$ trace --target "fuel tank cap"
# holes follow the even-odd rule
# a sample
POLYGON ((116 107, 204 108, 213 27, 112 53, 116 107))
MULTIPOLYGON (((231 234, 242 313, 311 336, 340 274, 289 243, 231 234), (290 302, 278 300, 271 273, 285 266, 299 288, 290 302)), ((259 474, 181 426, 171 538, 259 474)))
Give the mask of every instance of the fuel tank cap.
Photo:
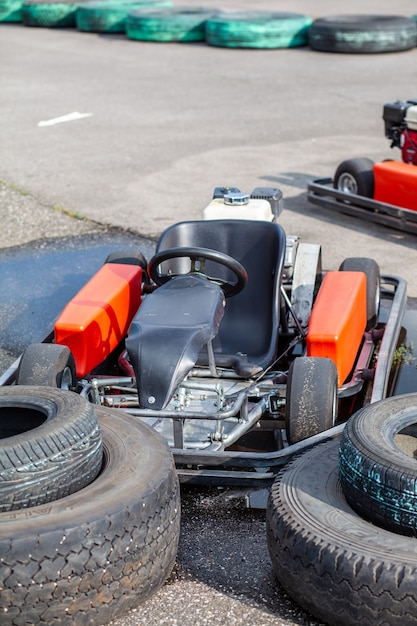
POLYGON ((249 194, 247 194, 240 192, 239 193, 235 192, 231 192, 224 195, 224 203, 228 205, 245 205, 249 203, 249 198, 250 198, 249 194))

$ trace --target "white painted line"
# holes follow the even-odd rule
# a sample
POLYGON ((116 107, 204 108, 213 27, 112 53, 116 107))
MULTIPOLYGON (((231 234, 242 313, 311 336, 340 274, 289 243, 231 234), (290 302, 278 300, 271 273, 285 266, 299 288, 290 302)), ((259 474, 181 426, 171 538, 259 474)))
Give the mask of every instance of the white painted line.
POLYGON ((39 122, 37 127, 52 126, 57 124, 76 120, 92 116, 92 113, 85 113, 73 112, 68 114, 48 120, 39 122))

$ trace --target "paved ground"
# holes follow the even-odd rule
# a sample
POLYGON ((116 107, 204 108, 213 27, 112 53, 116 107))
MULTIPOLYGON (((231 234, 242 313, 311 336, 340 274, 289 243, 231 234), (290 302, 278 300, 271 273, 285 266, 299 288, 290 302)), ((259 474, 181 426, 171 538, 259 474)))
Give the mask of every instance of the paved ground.
MULTIPOLYGON (((383 55, 330 55, 305 49, 268 51, 214 49, 205 45, 143 44, 126 40, 123 36, 108 36, 0 25, 0 180, 0 246, 4 249, 27 244, 42 246, 48 237, 65 238, 95 233, 108 236, 107 223, 152 238, 173 221, 200 217, 215 185, 236 185, 247 191, 258 185, 279 185, 287 198, 281 220, 287 232, 299 234, 305 241, 321 241, 325 267, 336 267, 345 256, 362 255, 375 257, 383 270, 407 277, 410 295, 417 298, 416 237, 308 206, 305 193, 308 180, 332 175, 339 161, 356 156, 367 156, 376 160, 396 156, 383 136, 382 107, 385 102, 413 97, 417 50, 383 55), (37 124, 73 111, 93 114, 85 119, 51 126, 37 124)), ((231 492, 198 491, 184 493, 182 537, 177 566, 167 586, 144 606, 114 623, 118 626, 201 625, 289 626, 319 624, 295 606, 275 584, 266 548, 263 512, 241 510, 231 492)), ((347 12, 345 3, 333 0, 281 0, 279 10, 295 11, 316 17, 347 12)), ((203 4, 230 9, 278 9, 272 0, 255 2, 209 0, 203 4)), ((366 13, 393 13, 391 0, 366 0, 366 13)), ((417 12, 414 0, 396 0, 395 13, 410 16, 417 12)), ((364 12, 363 0, 350 0, 349 12, 364 12)))
MULTIPOLYGON (((319 176, 331 176, 339 163, 346 158, 363 155, 376 160, 395 156, 383 134, 382 107, 385 102, 413 97, 417 50, 378 55, 338 55, 314 52, 307 48, 280 50, 234 50, 210 47, 204 44, 156 44, 130 41, 124 36, 103 36, 69 30, 48 30, 2 24, 0 43, 0 103, 3 114, 0 119, 0 178, 32 193, 36 198, 50 206, 58 206, 100 222, 114 224, 153 236, 175 220, 199 217, 216 184, 236 185, 246 192, 259 185, 280 185, 287 200, 281 223, 307 240, 322 241, 326 266, 336 266, 346 255, 372 253, 384 269, 396 273, 405 271, 417 296, 414 272, 408 271, 409 252, 416 239, 371 226, 307 206, 305 195, 307 181, 319 176), (37 126, 41 122, 75 111, 93 114, 81 120, 49 126, 37 126)), ((294 11, 315 17, 345 12, 344 3, 331 0, 282 0, 278 9, 294 11)), ((366 12, 393 13, 391 0, 367 0, 366 12)), ((253 2, 209 0, 206 5, 230 9, 254 8, 253 2)), ((411 17, 417 9, 413 0, 400 0, 395 4, 395 13, 411 17)), ((364 12, 363 2, 355 0, 349 4, 349 12, 364 12)), ((273 0, 261 0, 255 8, 276 9, 273 0)))

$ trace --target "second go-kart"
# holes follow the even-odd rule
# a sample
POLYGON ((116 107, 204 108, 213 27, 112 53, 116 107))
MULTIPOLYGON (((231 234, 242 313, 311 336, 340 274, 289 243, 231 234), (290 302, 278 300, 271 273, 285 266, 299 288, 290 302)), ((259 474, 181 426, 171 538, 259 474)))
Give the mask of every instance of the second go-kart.
POLYGON ((391 142, 391 147, 401 148, 402 161, 390 160, 374 163, 370 158, 354 158, 343 161, 337 168, 333 178, 318 179, 308 185, 308 199, 311 203, 347 214, 359 217, 404 231, 417 234, 417 166, 417 104, 417 100, 407 100, 406 102, 398 101, 384 105, 383 112, 385 135, 391 142))
POLYGON ((0 384, 46 385, 71 389, 101 406, 117 408, 136 420, 144 420, 165 438, 173 453, 180 481, 257 486, 271 483, 279 468, 302 449, 340 433, 347 418, 359 407, 390 395, 390 372, 406 303, 406 283, 400 277, 381 275, 375 260, 359 257, 346 258, 335 272, 322 270, 320 245, 302 242, 297 235, 287 235, 278 221, 282 198, 278 189, 256 188, 249 197, 235 188, 217 188, 201 220, 176 223, 161 233, 154 256, 147 261, 141 253, 115 252, 64 309, 55 322, 53 334, 42 343, 29 345, 19 362, 2 377, 0 384))

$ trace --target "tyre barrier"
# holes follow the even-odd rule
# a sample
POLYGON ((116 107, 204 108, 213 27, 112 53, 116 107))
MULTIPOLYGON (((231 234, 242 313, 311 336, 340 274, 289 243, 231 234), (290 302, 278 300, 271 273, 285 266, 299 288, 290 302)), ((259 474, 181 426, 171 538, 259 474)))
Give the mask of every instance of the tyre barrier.
POLYGON ((403 51, 415 47, 417 43, 417 23, 411 18, 394 15, 343 15, 323 18, 314 20, 309 31, 309 45, 314 50, 328 52, 351 53, 378 53, 403 51))
POLYGON ((349 53, 377 53, 406 51, 417 46, 417 14, 410 17, 394 15, 371 15, 365 14, 332 16, 315 19, 294 13, 281 13, 256 11, 224 13, 219 9, 207 9, 184 7, 172 7, 171 0, 119 0, 63 0, 0 0, 0 22, 21 22, 28 26, 51 27, 73 27, 85 32, 124 33, 133 40, 160 42, 184 42, 203 41, 214 47, 273 49, 306 46, 315 51, 349 53), (171 14, 155 16, 153 23, 149 14, 147 23, 140 22, 132 8, 146 10, 149 6, 170 8, 171 14), (189 18, 200 11, 207 11, 212 13, 193 25, 189 18), (127 34, 126 13, 132 13, 127 34))
POLYGON ((222 14, 209 18, 206 23, 206 41, 209 45, 214 46, 237 48, 287 48, 308 45, 308 31, 312 22, 312 18, 294 13, 288 13, 253 11, 255 12, 241 12, 222 14))
POLYGON ((37 27, 60 28, 74 28, 76 25, 75 19, 77 7, 80 3, 80 0, 75 1, 71 0, 66 1, 62 0, 58 1, 54 0, 24 0, 22 7, 22 21, 25 26, 37 27))
POLYGON ((18 624, 102 626, 141 604, 165 582, 175 562, 180 530, 180 497, 178 480, 172 455, 165 441, 148 426, 123 415, 118 411, 97 407, 103 439, 103 465, 99 476, 85 488, 62 499, 27 509, 0 513, 0 551, 1 557, 0 580, 0 623, 4 626, 14 626, 18 624))
POLYGON ((171 7, 172 3, 167 1, 125 0, 118 1, 112 0, 95 0, 78 6, 76 12, 76 26, 78 30, 85 32, 112 33, 125 33, 127 15, 130 11, 153 7, 171 7))
POLYGON ((205 41, 205 24, 207 19, 217 13, 217 9, 181 7, 168 9, 135 11, 129 12, 126 22, 126 33, 128 38, 134 40, 160 42, 174 42, 185 43, 201 41, 205 41))
POLYGON ((5 22, 22 22, 22 0, 0 0, 0 23, 5 22))

